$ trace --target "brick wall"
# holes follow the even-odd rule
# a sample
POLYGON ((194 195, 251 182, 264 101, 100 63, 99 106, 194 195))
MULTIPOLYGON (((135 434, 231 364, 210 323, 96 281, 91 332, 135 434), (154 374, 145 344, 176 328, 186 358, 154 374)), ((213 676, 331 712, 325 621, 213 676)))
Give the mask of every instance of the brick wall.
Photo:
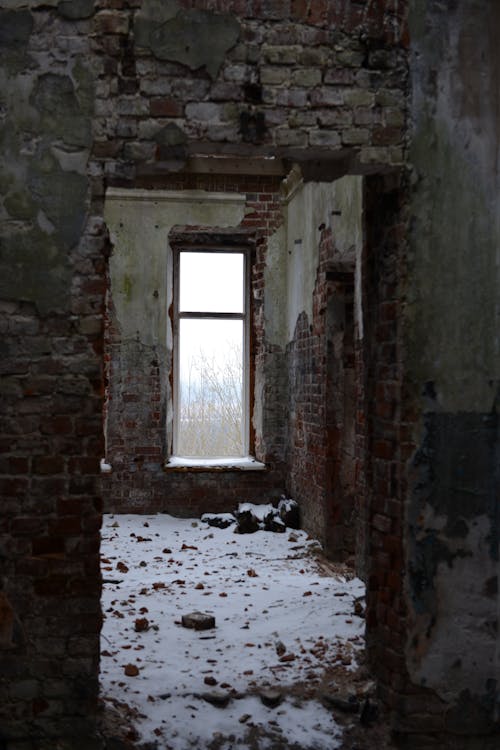
POLYGON ((344 559, 355 552, 354 494, 355 490, 355 453, 354 424, 357 398, 354 350, 354 261, 340 261, 335 246, 335 230, 323 228, 319 242, 319 260, 313 297, 312 320, 304 312, 298 319, 293 340, 286 349, 289 374, 289 446, 287 470, 287 486, 290 495, 301 504, 304 525, 323 540, 326 553, 338 559, 344 559))
MULTIPOLYGON (((101 505, 95 482, 102 447, 100 405, 100 362, 94 347, 99 345, 100 327, 94 326, 96 310, 91 316, 39 315, 33 304, 0 302, 4 347, 2 362, 2 437, 0 443, 0 493, 2 500, 0 547, 2 575, 0 595, 0 645, 1 681, 0 736, 17 748, 16 740, 76 732, 91 733, 97 698, 98 640, 100 617, 99 531, 101 505), (83 333, 87 321, 92 321, 93 335, 83 333)), ((94 305, 100 305, 99 295, 93 295, 94 305)), ((51 747, 40 740, 36 748, 51 747)))
POLYGON ((396 711, 401 707, 402 695, 412 690, 404 661, 406 613, 404 590, 403 532, 406 463, 412 448, 405 438, 407 427, 405 420, 412 420, 415 415, 401 413, 402 387, 401 311, 405 279, 406 191, 400 177, 367 178, 365 202, 367 239, 366 255, 364 260, 365 310, 364 365, 366 372, 366 400, 369 405, 365 434, 365 482, 367 605, 367 646, 372 665, 380 681, 380 690, 384 702, 396 711))
MULTIPOLYGON (((257 210, 244 224, 264 234, 265 211, 276 211, 276 184, 267 207, 261 198, 270 188, 245 184, 244 166, 239 166, 240 175, 196 174, 202 155, 235 158, 272 156, 284 160, 284 173, 293 160, 301 163, 308 179, 314 169, 320 180, 326 168, 326 180, 338 174, 338 169, 362 172, 402 163, 406 75, 406 38, 404 4, 271 2, 182 2, 176 10, 155 16, 152 3, 120 2, 99 9, 93 20, 93 50, 99 62, 94 143, 91 166, 95 193, 103 198, 107 186, 177 189, 232 190, 246 193, 248 206, 257 210), (154 31, 161 23, 175 27, 177 36, 189 35, 189 28, 211 28, 210 55, 203 52, 208 40, 200 35, 196 59, 167 41, 159 43, 154 31)), ((103 480, 108 509, 202 509, 186 478, 164 477, 160 468, 169 445, 163 429, 169 366, 164 357, 144 352, 136 358, 135 372, 115 369, 115 395, 110 390, 110 409, 122 409, 107 419, 113 437, 107 447, 115 472, 103 480), (125 395, 118 408, 118 393, 125 395)), ((264 430, 255 435, 256 453, 277 467, 284 457, 285 441, 280 397, 286 386, 284 351, 259 334, 264 307, 259 278, 254 278, 254 325, 260 349, 255 352, 256 371, 266 372, 264 395, 266 405, 264 430)), ((241 492, 246 500, 254 494, 256 478, 216 478, 206 475, 190 481, 203 484, 199 497, 212 496, 215 505, 241 492)), ((283 473, 272 471, 260 496, 275 495, 283 486, 283 473)), ((265 273, 265 243, 257 243, 256 273, 265 273)), ((120 345, 112 340, 109 349, 118 360, 120 345)), ((329 515, 338 512, 327 502, 329 515)))

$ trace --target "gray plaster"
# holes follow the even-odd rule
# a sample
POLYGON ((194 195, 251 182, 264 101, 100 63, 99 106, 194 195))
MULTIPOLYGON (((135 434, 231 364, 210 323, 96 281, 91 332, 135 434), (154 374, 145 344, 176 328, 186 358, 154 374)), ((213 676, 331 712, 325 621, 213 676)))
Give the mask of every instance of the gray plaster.
POLYGON ((40 117, 39 128, 41 132, 49 134, 52 138, 58 137, 67 144, 76 147, 89 147, 91 143, 91 131, 90 120, 84 116, 86 114, 76 95, 74 85, 70 77, 48 73, 39 77, 29 103, 37 109, 40 117))
POLYGON ((32 197, 43 210, 47 217, 54 226, 54 230, 68 247, 72 247, 77 244, 80 238, 86 216, 88 184, 86 176, 72 172, 64 172, 56 162, 48 169, 35 162, 29 174, 28 182, 32 197))
MULTIPOLYGON (((287 209, 287 314, 285 337, 285 344, 293 339, 298 317, 304 312, 311 321, 313 317, 313 293, 315 288, 319 254, 320 226, 331 227, 335 252, 332 261, 354 265, 361 255, 362 245, 362 177, 347 176, 333 182, 318 183, 308 182, 299 188, 288 204, 287 209)), ((358 269, 359 279, 357 285, 357 316, 361 321, 361 277, 358 269)))
POLYGON ((406 540, 408 577, 409 633, 405 659, 412 680, 433 690, 449 705, 445 728, 458 733, 481 733, 490 730, 499 706, 500 652, 498 634, 500 603, 498 595, 499 556, 499 462, 498 385, 500 378, 499 339, 500 222, 498 208, 499 187, 498 156, 500 89, 500 58, 496 37, 500 16, 499 4, 472 0, 450 4, 424 4, 415 0, 411 3, 410 26, 412 41, 411 159, 412 177, 407 296, 404 325, 406 375, 424 412, 419 434, 414 435, 419 446, 410 464, 406 540))
POLYGON ((70 20, 76 20, 89 18, 95 13, 95 0, 62 0, 57 4, 57 9, 61 16, 70 20))
POLYGON ((31 34, 34 23, 31 13, 26 10, 19 11, 9 10, 0 11, 0 46, 4 52, 7 49, 14 49, 25 48, 31 34))
POLYGON ((30 232, 6 234, 1 238, 0 251, 0 299, 16 299, 34 302, 42 315, 54 309, 64 310, 69 302, 71 271, 65 252, 58 243, 56 238, 50 237, 38 228, 33 228, 30 232))
POLYGON ((169 123, 155 134, 154 137, 155 142, 162 146, 170 147, 183 146, 187 141, 187 135, 179 126, 174 123, 169 123))
POLYGON ((31 59, 27 54, 27 47, 33 28, 34 23, 31 14, 26 10, 2 10, 0 13, 0 49, 2 52, 2 67, 9 71, 11 75, 22 70, 31 63, 31 59))
POLYGON ((423 4, 414 2, 411 18, 416 41, 412 58, 414 123, 410 156, 414 171, 409 273, 412 279, 407 308, 409 354, 412 369, 419 382, 433 381, 441 408, 447 411, 464 410, 489 411, 495 398, 495 385, 490 381, 500 379, 500 307, 498 291, 500 279, 500 215, 497 198, 500 192, 497 112, 500 106, 499 53, 494 31, 500 22, 500 5, 469 0, 452 12, 442 9, 426 13, 423 4))
POLYGON ((216 77, 227 53, 238 41, 240 29, 238 21, 230 14, 217 14, 210 11, 191 9, 181 9, 173 0, 158 4, 158 0, 146 0, 135 22, 135 41, 138 46, 148 47, 158 59, 179 62, 194 70, 205 67, 212 79, 216 77))
POLYGON ((4 158, 0 167, 0 180, 3 196, 0 212, 5 222, 0 253, 0 280, 1 296, 6 299, 15 298, 35 303, 42 316, 53 310, 64 311, 69 305, 71 270, 68 250, 80 242, 87 211, 88 187, 86 168, 91 140, 90 117, 93 106, 93 90, 92 75, 85 60, 75 56, 65 75, 44 71, 45 57, 41 55, 37 66, 28 53, 33 45, 33 17, 20 3, 15 7, 24 9, 0 12, 0 36, 4 35, 0 87, 5 116, 1 137, 4 158))
POLYGON ((267 242, 266 263, 264 274, 264 286, 265 290, 264 301, 264 312, 267 342, 283 347, 286 343, 285 333, 286 319, 286 306, 283 302, 286 298, 287 262, 286 253, 286 228, 283 224, 278 230, 269 237, 267 242))
POLYGON ((244 198, 237 195, 210 193, 203 191, 185 191, 181 194, 173 191, 128 191, 110 190, 106 199, 105 216, 114 247, 110 262, 111 290, 118 324, 121 330, 123 339, 139 340, 146 345, 154 345, 164 342, 171 344, 170 327, 167 323, 167 311, 172 299, 172 265, 168 237, 171 228, 177 224, 224 227, 238 227, 244 215, 244 198))

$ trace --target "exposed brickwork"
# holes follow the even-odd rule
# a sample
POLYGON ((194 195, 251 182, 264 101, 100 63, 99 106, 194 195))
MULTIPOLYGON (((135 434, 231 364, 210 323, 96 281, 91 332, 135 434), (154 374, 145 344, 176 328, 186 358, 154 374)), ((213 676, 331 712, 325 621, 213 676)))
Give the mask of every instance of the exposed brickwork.
MULTIPOLYGON (((99 285, 82 300, 81 289, 95 284, 94 263, 100 264, 97 236, 90 227, 80 245, 80 254, 87 257, 89 272, 75 271, 73 305, 79 311, 41 316, 32 303, 0 302, 0 326, 3 332, 4 354, 0 362, 1 376, 2 437, 0 443, 0 493, 2 500, 2 520, 0 526, 0 551, 2 563, 1 652, 1 695, 0 726, 10 749, 18 746, 15 742, 45 736, 71 736, 75 731, 88 737, 92 730, 92 717, 97 707, 98 635, 101 621, 100 604, 99 537, 101 502, 95 485, 103 445, 101 423, 101 312, 103 300, 99 285)), ((39 749, 53 747, 52 741, 34 740, 39 749)))
POLYGON ((402 445, 406 425, 403 419, 411 422, 414 415, 400 413, 402 386, 401 307, 404 289, 405 207, 405 189, 398 178, 368 178, 366 189, 366 218, 367 240, 364 281, 366 306, 365 311, 364 365, 366 369, 366 401, 372 404, 366 427, 366 460, 367 556, 367 640, 372 663, 379 678, 382 698, 394 709, 400 708, 403 694, 411 690, 404 660, 406 608, 404 598, 403 521, 405 490, 405 464, 412 447, 406 442, 402 445))
MULTIPOLYGON (((354 478, 355 500, 355 517, 356 521, 355 534, 355 562, 357 575, 365 582, 367 575, 368 546, 369 540, 367 492, 367 467, 370 458, 367 451, 368 442, 367 433, 367 416, 369 412, 369 407, 366 397, 366 374, 367 370, 366 351, 358 322, 356 320, 354 336, 354 357, 355 383, 356 393, 355 398, 356 408, 354 424, 355 438, 355 474, 354 478)), ((360 273, 363 280, 366 276, 366 248, 365 246, 360 263, 360 273)))
POLYGON ((294 338, 288 349, 290 414, 288 468, 288 491, 301 504, 304 524, 324 541, 325 548, 330 555, 342 559, 353 553, 355 528, 354 515, 355 450, 353 425, 356 399, 354 345, 353 290, 354 276, 352 264, 343 265, 336 262, 335 233, 330 229, 323 229, 319 243, 319 261, 313 299, 313 316, 310 322, 304 312, 298 320, 294 338))

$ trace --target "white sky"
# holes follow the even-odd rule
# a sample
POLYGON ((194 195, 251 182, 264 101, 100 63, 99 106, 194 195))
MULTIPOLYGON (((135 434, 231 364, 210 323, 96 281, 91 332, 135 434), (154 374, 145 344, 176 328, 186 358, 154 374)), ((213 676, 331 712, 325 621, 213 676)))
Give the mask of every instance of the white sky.
POLYGON ((243 313, 244 271, 244 258, 243 253, 214 253, 180 252, 180 311, 189 312, 224 312, 243 313))
MULTIPOLYGON (((242 359, 244 339, 244 322, 241 318, 236 320, 214 319, 190 319, 181 318, 179 326, 179 391, 181 410, 186 399, 197 398, 191 389, 203 382, 209 382, 200 374, 213 367, 212 372, 221 383, 220 393, 226 393, 222 380, 232 383, 239 393, 240 404, 243 403, 242 359)), ((179 308, 181 312, 244 313, 244 253, 180 252, 180 271, 179 308)), ((235 394, 232 390, 228 394, 234 402, 235 394)), ((178 443, 183 444, 181 434, 178 443)))
MULTIPOLYGON (((184 312, 223 312, 242 313, 244 309, 244 253, 214 253, 180 252, 180 280, 179 309, 184 312)), ((241 357, 243 342, 243 322, 238 320, 199 320, 185 319, 180 321, 180 380, 185 380, 189 375, 192 359, 202 354, 209 361, 215 358, 222 363, 237 350, 241 357)))
MULTIPOLYGON (((243 335, 243 322, 239 320, 183 319, 180 323, 180 371, 181 381, 185 381, 189 377, 191 362, 201 355, 210 363, 214 358, 222 365, 226 362, 230 362, 238 353, 241 358, 243 335)), ((190 373, 195 377, 195 372, 190 373)))

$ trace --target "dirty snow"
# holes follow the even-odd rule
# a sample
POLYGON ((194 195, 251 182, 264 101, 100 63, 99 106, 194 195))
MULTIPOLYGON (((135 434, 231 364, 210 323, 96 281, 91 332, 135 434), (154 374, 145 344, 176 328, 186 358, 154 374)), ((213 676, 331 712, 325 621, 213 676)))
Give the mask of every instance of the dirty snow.
POLYGON ((106 702, 121 702, 136 712, 135 724, 142 742, 156 742, 157 750, 184 750, 207 747, 212 741, 223 749, 251 747, 251 732, 262 732, 258 746, 264 750, 280 740, 304 749, 331 750, 340 746, 341 729, 314 694, 313 686, 319 683, 327 668, 354 669, 363 644, 364 620, 353 615, 353 602, 364 594, 364 585, 357 579, 322 574, 313 550, 319 546, 301 530, 279 534, 262 531, 251 534, 235 534, 233 527, 218 530, 197 519, 179 519, 164 514, 153 516, 134 515, 104 516, 102 534, 103 606, 104 620, 101 647, 101 695, 106 702), (216 629, 196 631, 180 626, 181 617, 196 610, 216 616, 216 629), (279 689, 284 699, 277 708, 265 708, 258 694, 263 688, 279 689), (230 695, 230 703, 223 709, 204 700, 206 693, 230 695))

